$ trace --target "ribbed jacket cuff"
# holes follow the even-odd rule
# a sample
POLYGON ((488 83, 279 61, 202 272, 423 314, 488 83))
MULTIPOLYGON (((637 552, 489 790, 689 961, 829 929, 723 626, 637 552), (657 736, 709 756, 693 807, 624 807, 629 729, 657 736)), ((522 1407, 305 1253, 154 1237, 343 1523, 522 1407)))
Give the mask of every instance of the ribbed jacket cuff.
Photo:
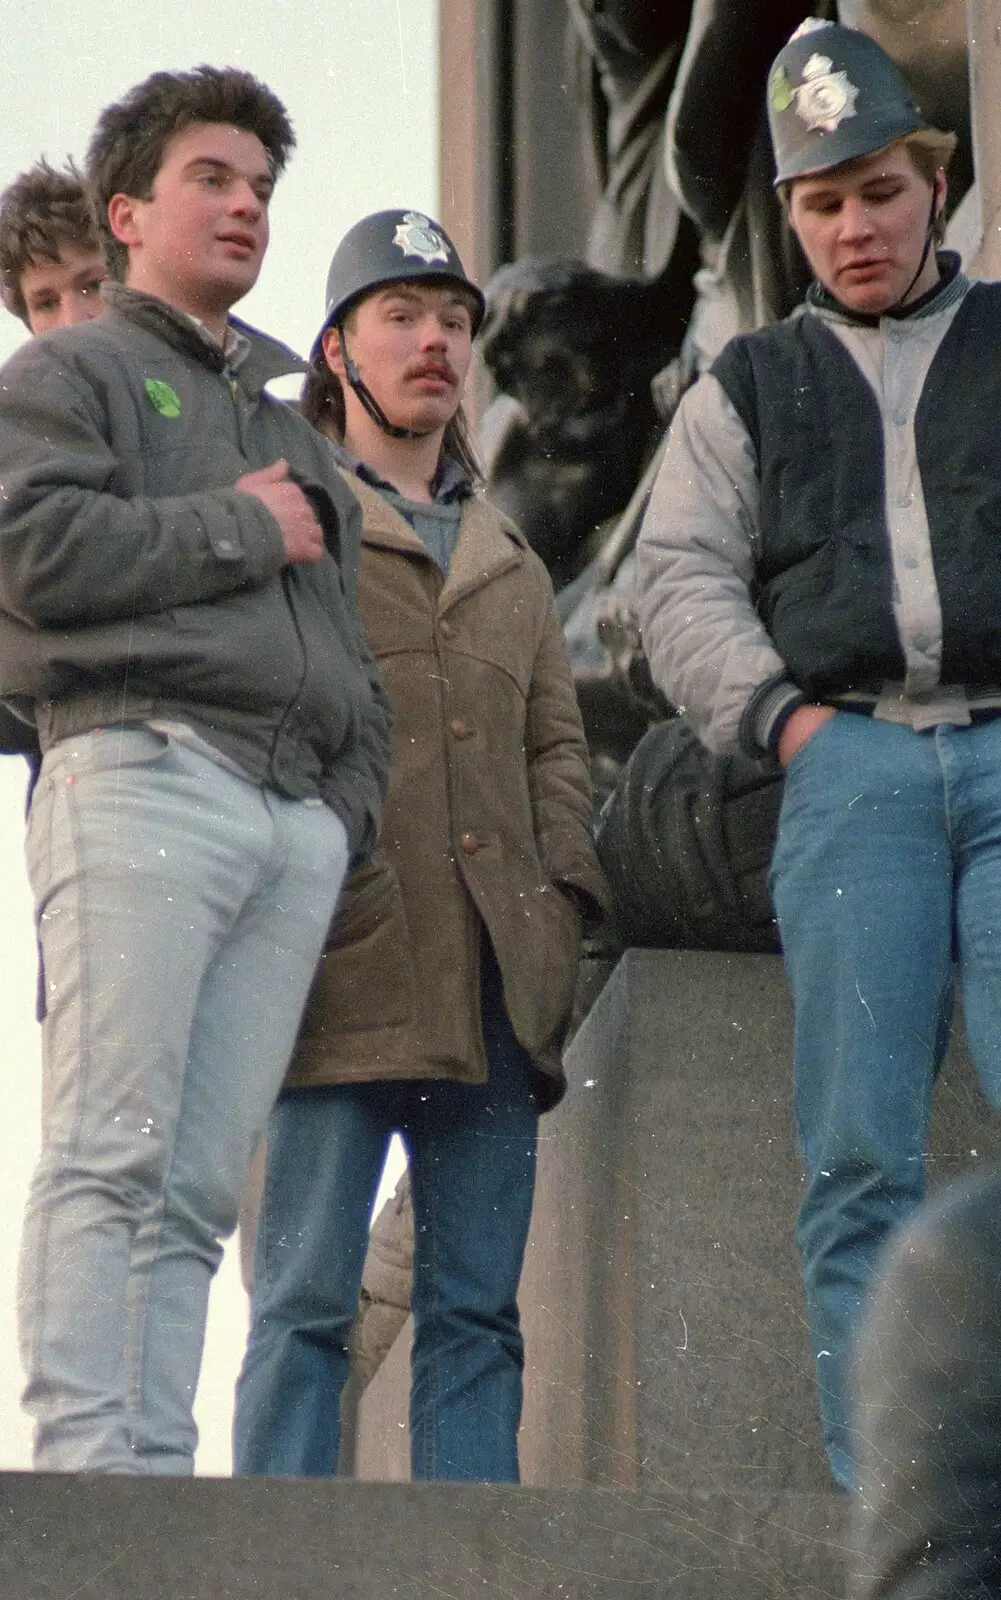
POLYGON ((779 740, 786 723, 796 709, 807 702, 807 696, 783 674, 769 679, 754 692, 742 715, 739 730, 739 743, 745 754, 757 760, 767 756, 775 759, 779 740))

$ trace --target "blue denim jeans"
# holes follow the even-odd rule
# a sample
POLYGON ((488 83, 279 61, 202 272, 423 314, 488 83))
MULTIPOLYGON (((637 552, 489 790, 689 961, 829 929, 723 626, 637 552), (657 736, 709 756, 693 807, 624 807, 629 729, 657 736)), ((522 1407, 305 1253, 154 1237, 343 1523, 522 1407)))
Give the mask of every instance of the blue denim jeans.
POLYGON ((196 1437, 191 1410, 198 1378, 210 1281, 234 1222, 248 1158, 281 1082, 347 861, 345 826, 323 805, 287 800, 235 775, 213 760, 143 726, 129 727, 63 740, 46 755, 29 818, 28 851, 45 973, 42 1151, 29 1196, 23 1239, 19 1304, 27 1406, 36 1417, 36 1464, 39 1469, 190 1473, 196 1437))
POLYGON ((795 1008, 795 1116, 807 1179, 797 1222, 825 1445, 836 1482, 851 1488, 854 1474, 849 1375, 853 1340, 887 1236, 910 1214, 924 1194, 924 1164, 931 1092, 946 1043, 952 1006, 953 958, 958 962, 970 1050, 989 1102, 1001 1107, 1001 719, 970 727, 943 725, 924 733, 843 712, 826 722, 796 755, 789 768, 772 871, 772 886, 795 1008))
POLYGON ((415 1228, 411 1418, 412 1473, 415 1478, 517 1482, 517 1439, 522 1397, 523 1346, 516 1299, 534 1191, 537 1117, 531 1061, 516 1040, 504 1009, 497 967, 491 955, 484 962, 483 1025, 490 1081, 482 1087, 432 1079, 333 1086, 284 1092, 269 1119, 266 1185, 258 1227, 250 1339, 238 1385, 234 1435, 234 1470, 244 1474, 330 1476, 337 1461, 340 1431, 339 1402, 349 1367, 348 1338, 356 1310, 371 1210, 390 1136, 398 1131, 409 1153, 415 1228))

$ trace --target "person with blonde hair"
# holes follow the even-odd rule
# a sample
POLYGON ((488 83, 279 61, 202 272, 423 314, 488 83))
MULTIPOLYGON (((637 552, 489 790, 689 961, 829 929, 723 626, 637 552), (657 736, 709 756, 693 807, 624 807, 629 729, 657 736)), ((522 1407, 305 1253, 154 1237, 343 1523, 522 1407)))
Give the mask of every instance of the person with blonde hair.
POLYGON ((968 282, 955 255, 938 249, 952 136, 927 127, 897 67, 868 35, 812 18, 799 27, 773 62, 767 92, 777 183, 814 278, 804 307, 785 321, 733 340, 680 403, 639 540, 638 607, 654 680, 710 747, 778 761, 787 775, 770 881, 794 1003, 794 1117, 806 1175, 797 1224, 825 1447, 836 1483, 850 1489, 857 1469, 848 1379, 853 1341, 886 1241, 922 1199, 930 1093, 948 1036, 957 957, 970 1044, 988 1099, 1001 1107, 1001 355, 1001 287, 968 282))

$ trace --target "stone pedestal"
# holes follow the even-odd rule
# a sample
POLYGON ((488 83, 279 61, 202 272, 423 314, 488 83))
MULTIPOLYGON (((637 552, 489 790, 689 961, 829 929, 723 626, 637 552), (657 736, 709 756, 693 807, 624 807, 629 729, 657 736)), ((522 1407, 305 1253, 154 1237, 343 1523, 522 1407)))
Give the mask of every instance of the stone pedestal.
POLYGON ((972 128, 974 148, 979 216, 980 249, 967 268, 972 275, 989 279, 1001 278, 1001 129, 996 112, 1001 85, 1001 35, 994 0, 968 0, 968 31, 970 47, 972 128))
POLYGON ((781 1569, 761 1541, 777 1534, 720 1497, 641 1496, 592 1488, 536 1490, 506 1486, 395 1485, 255 1479, 228 1481, 0 1473, 0 1594, 7 1600, 411 1600, 663 1600, 834 1600, 841 1592, 834 1573, 840 1533, 836 1525, 779 1530, 786 1551, 781 1569), (819 1585, 811 1580, 821 1550, 827 1575, 819 1585))
MULTIPOLYGON (((793 1226, 801 1184, 791 1119, 791 1007, 779 957, 633 950, 623 958, 567 1053, 570 1094, 541 1124, 536 1204, 520 1298, 527 1351, 521 1456, 526 1484, 593 1484, 657 1494, 728 1495, 756 1516, 769 1506, 827 1502, 830 1489, 819 1436, 793 1226)), ((999 1125, 979 1095, 958 1024, 936 1097, 929 1171, 933 1183, 951 1175, 962 1163, 1001 1155, 999 1125)), ((407 1477, 407 1346, 404 1334, 362 1402, 357 1462, 362 1477, 407 1477)))
MULTIPOLYGON (((828 1493, 830 1487, 820 1443, 793 1225, 802 1183, 791 1118, 791 1005, 779 957, 633 950, 625 955, 567 1054, 571 1093, 542 1127, 543 1139, 532 1238, 520 1294, 528 1355, 521 1450, 525 1480, 532 1483, 594 1482, 648 1491, 732 1491, 748 1504, 778 1495, 828 1493)), ((952 1174, 963 1162, 1001 1154, 1001 1125, 979 1095, 958 1026, 936 1096, 929 1170, 933 1182, 952 1174)))

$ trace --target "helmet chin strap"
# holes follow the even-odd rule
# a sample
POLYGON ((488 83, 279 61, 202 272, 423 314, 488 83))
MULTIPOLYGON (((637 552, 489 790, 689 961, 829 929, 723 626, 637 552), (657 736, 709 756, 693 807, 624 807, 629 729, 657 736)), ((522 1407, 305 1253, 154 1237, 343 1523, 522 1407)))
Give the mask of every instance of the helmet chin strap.
POLYGON ((337 330, 340 349, 348 381, 366 411, 379 428, 390 437, 411 440, 427 437, 436 431, 436 425, 424 430, 405 428, 392 423, 363 381, 357 367, 348 352, 342 327, 338 325, 337 330))
POLYGON ((936 219, 936 213, 937 195, 933 187, 933 192, 923 248, 917 269, 900 297, 887 311, 893 312, 901 309, 924 270, 934 239, 934 227, 936 219))

